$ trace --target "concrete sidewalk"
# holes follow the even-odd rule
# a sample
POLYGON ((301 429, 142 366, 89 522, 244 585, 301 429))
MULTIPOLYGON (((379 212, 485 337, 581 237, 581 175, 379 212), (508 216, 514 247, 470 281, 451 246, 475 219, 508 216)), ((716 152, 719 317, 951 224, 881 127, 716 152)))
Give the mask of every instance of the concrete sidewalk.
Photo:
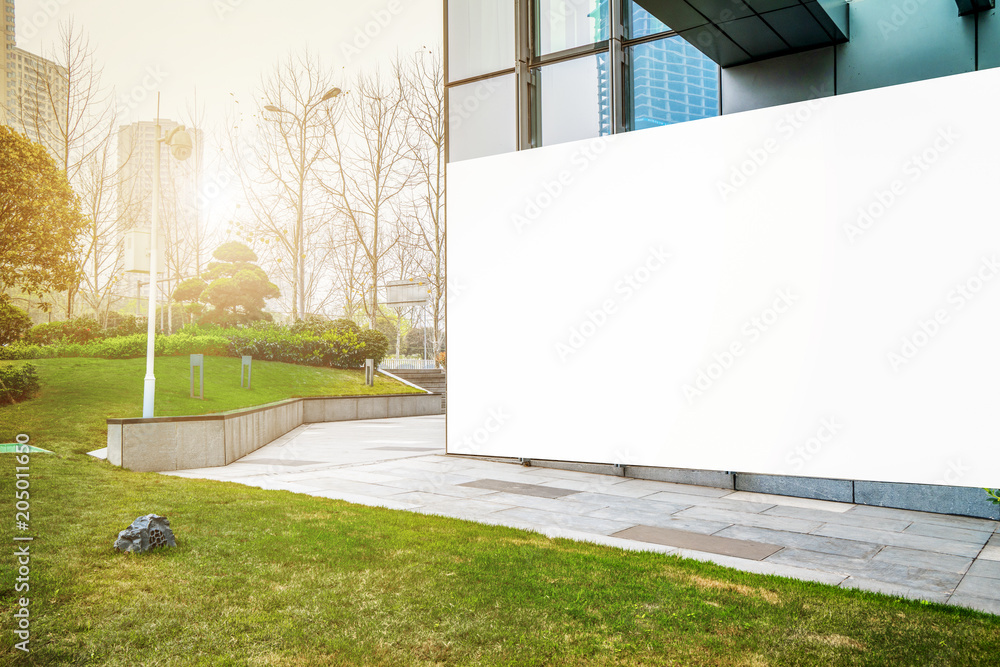
POLYGON ((273 443, 228 466, 177 471, 163 474, 235 482, 255 486, 532 530, 554 537, 564 537, 630 549, 671 553, 758 573, 773 574, 963 606, 1000 614, 1000 522, 994 521, 593 474, 444 455, 444 415, 303 425, 273 443))

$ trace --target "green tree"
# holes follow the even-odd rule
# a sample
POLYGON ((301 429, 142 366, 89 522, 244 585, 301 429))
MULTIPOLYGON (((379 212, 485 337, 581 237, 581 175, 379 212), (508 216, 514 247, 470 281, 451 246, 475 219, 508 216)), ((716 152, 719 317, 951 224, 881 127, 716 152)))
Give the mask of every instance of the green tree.
MULTIPOLYGON (((43 147, 6 126, 0 126, 0 290, 6 291, 14 287, 33 294, 67 290, 79 283, 81 277, 77 257, 80 251, 78 238, 89 222, 81 212, 78 200, 67 181, 66 177, 43 147)), ((0 300, 7 300, 4 293, 0 300)))
POLYGON ((259 259, 248 246, 238 242, 229 242, 222 245, 213 252, 213 257, 219 261, 211 262, 203 275, 209 282, 197 278, 186 280, 180 284, 174 294, 176 300, 192 303, 199 302, 211 305, 214 309, 205 317, 209 321, 224 324, 230 324, 270 318, 263 311, 266 299, 278 298, 281 294, 264 271, 254 263, 259 259))

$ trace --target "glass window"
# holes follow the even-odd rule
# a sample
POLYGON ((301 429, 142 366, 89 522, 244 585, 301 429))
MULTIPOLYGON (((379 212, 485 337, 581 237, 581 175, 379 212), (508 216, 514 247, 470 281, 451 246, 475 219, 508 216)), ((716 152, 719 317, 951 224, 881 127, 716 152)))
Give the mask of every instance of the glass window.
POLYGON ((625 0, 625 39, 632 39, 639 38, 671 30, 668 26, 660 21, 642 7, 634 0, 625 0))
POLYGON ((533 70, 533 146, 548 145, 606 135, 611 133, 611 114, 608 57, 607 52, 556 63, 533 70))
POLYGON ((516 147, 515 94, 515 81, 513 73, 449 88, 449 160, 453 162, 462 160, 514 151, 516 147))
POLYGON ((609 39, 609 0, 535 0, 536 14, 535 30, 536 40, 536 55, 543 55, 609 39))
POLYGON ((448 0, 448 17, 449 81, 455 81, 515 67, 515 20, 514 16, 515 0, 448 0))
POLYGON ((717 65, 680 37, 673 37, 628 47, 630 92, 629 129, 642 129, 714 116, 718 115, 719 86, 717 65))

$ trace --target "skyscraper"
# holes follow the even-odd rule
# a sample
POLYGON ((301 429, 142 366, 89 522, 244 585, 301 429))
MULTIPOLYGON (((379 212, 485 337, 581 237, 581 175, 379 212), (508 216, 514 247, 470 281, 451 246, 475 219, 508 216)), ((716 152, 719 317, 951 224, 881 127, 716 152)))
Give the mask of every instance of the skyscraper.
POLYGON ((60 150, 59 111, 65 108, 65 101, 68 94, 66 70, 55 62, 17 47, 16 42, 14 0, 4 0, 4 43, 2 67, 0 72, 0 121, 23 133, 31 139, 45 146, 57 161, 61 162, 64 149, 60 150))

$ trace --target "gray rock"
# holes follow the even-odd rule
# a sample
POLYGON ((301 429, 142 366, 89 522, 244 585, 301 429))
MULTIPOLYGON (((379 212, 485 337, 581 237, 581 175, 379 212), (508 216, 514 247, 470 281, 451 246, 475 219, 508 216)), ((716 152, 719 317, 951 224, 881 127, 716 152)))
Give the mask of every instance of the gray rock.
POLYGON ((176 542, 167 518, 159 515, 151 514, 139 517, 126 529, 120 532, 114 544, 114 548, 119 551, 142 553, 157 547, 168 546, 176 546, 176 542))

